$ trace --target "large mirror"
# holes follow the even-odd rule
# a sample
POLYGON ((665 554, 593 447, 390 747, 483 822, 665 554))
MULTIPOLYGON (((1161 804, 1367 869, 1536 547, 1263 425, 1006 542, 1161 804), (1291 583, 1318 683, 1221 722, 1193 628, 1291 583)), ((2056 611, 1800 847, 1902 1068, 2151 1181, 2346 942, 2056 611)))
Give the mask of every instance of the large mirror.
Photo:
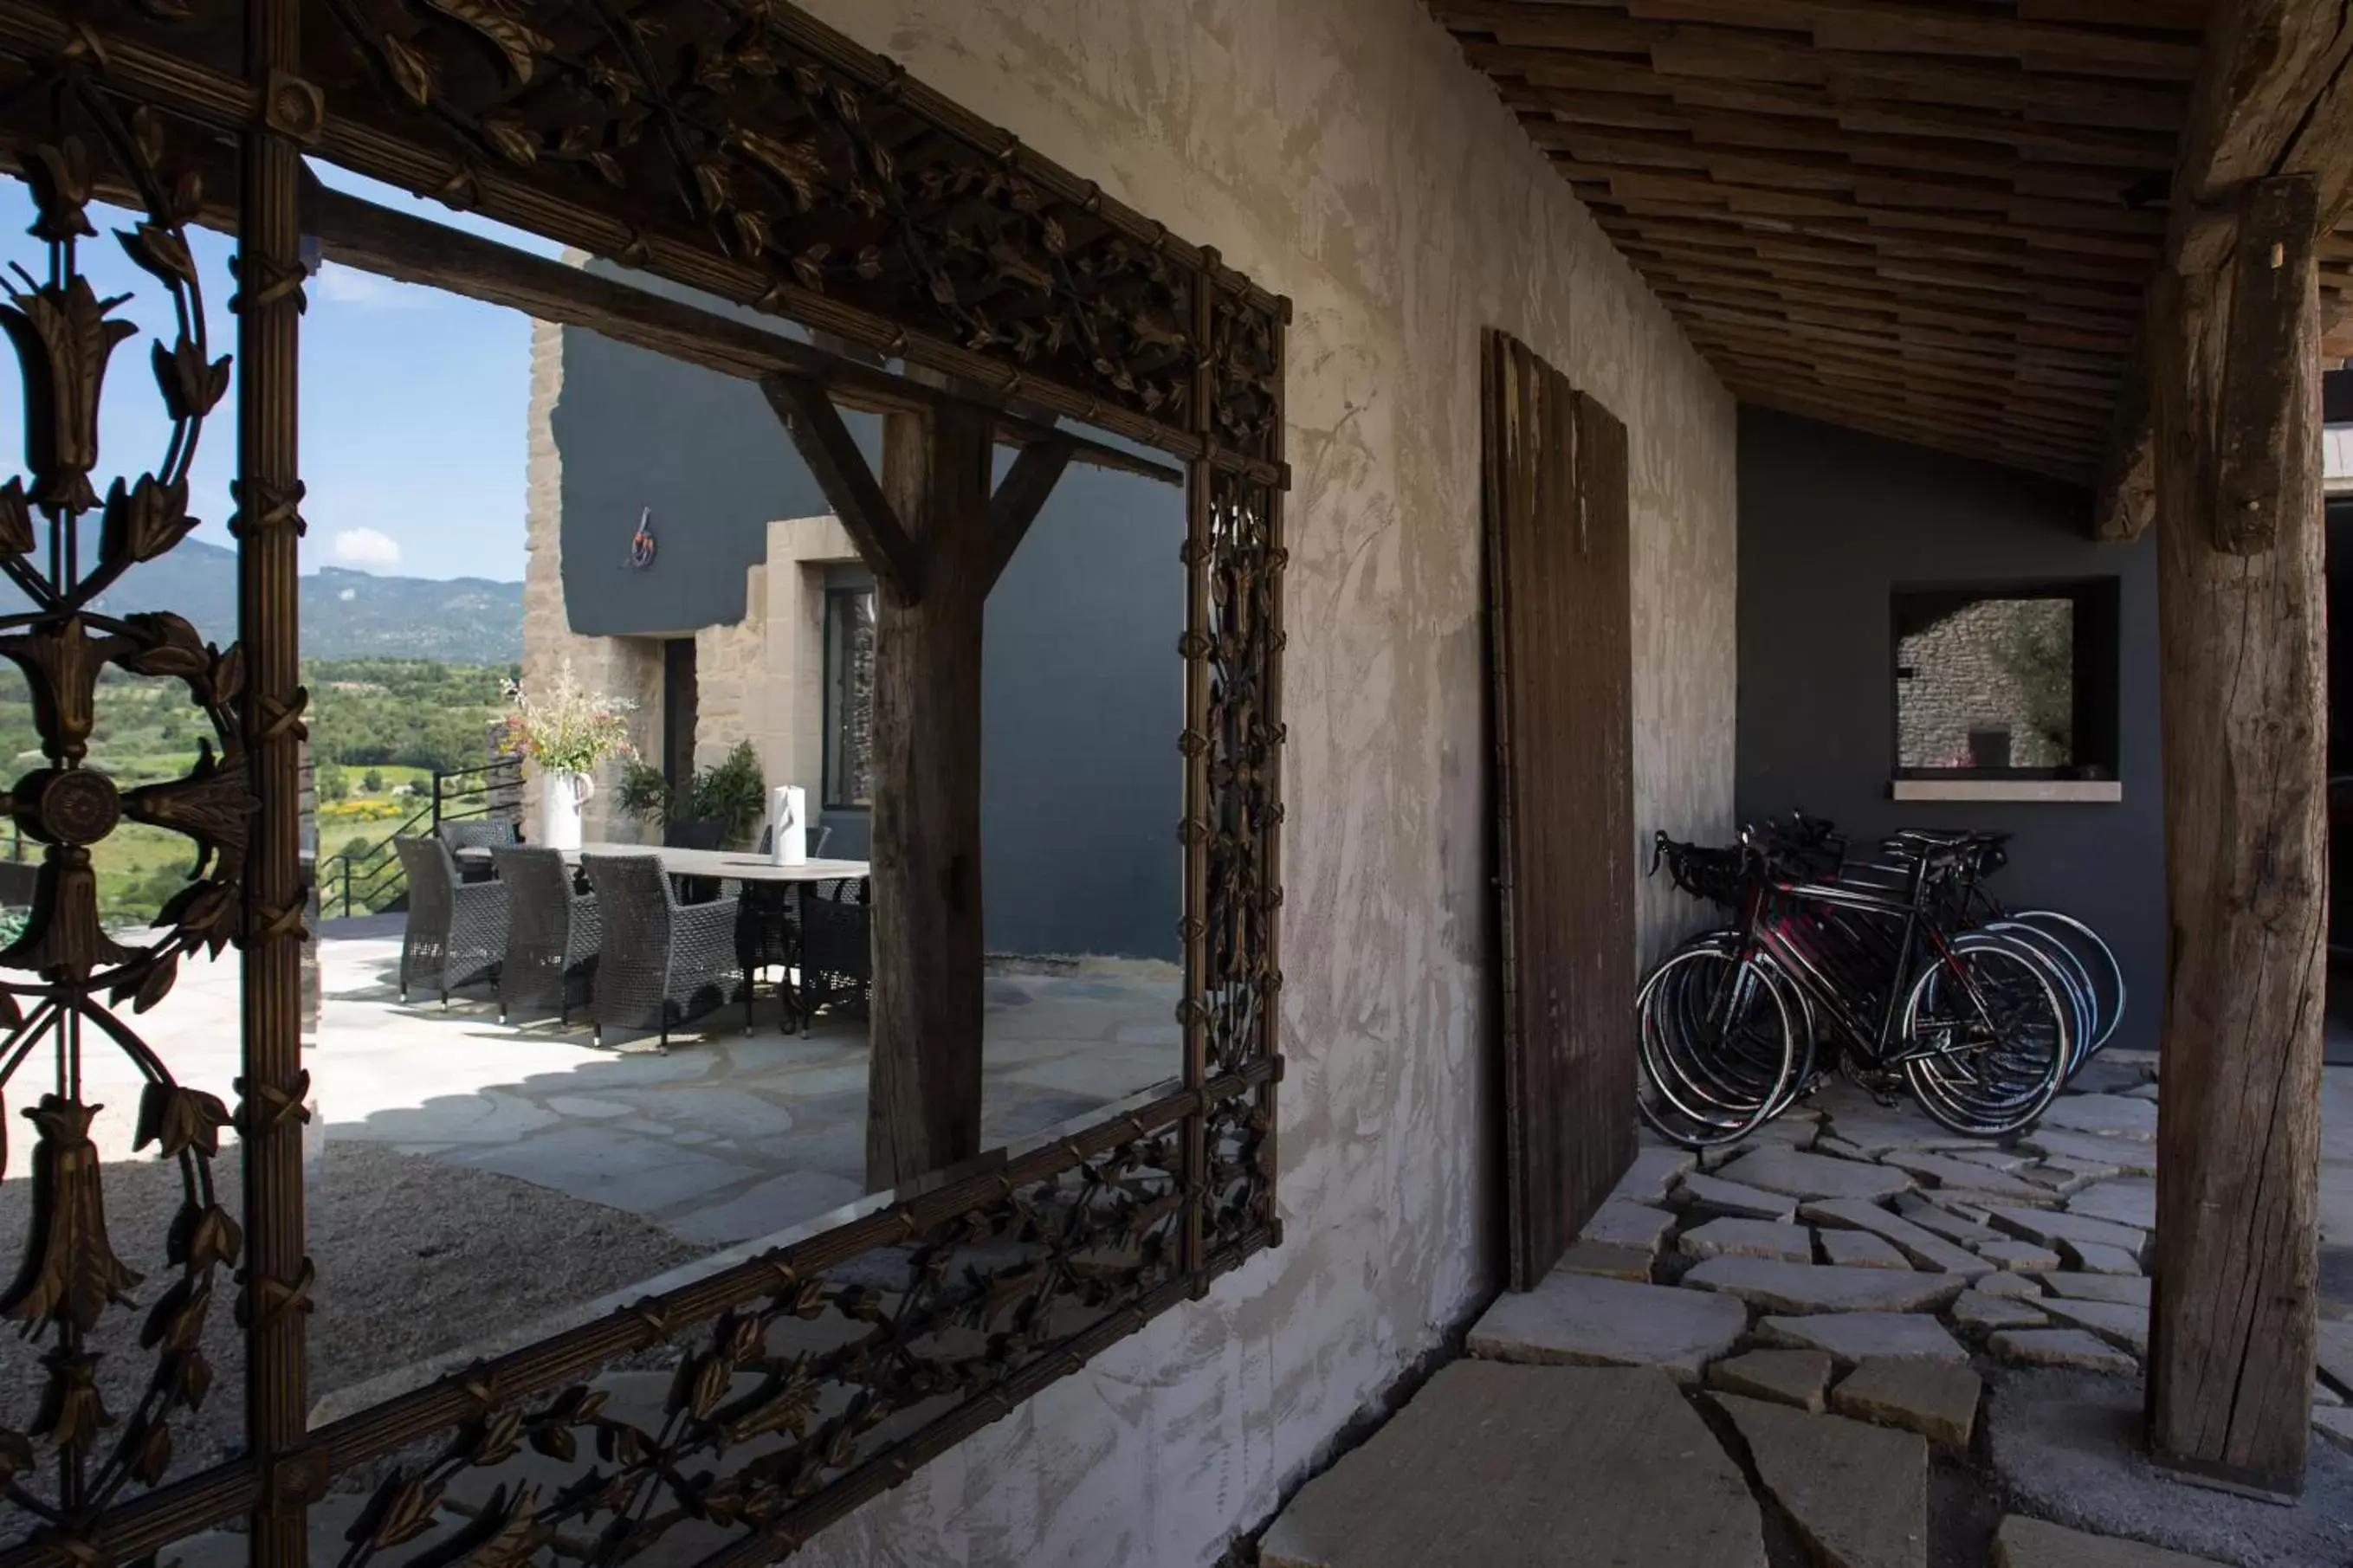
MULTIPOLYGON (((765 22, 807 143, 780 205, 774 157, 701 191, 732 215, 724 244, 607 195, 533 205, 511 184, 431 185, 385 148, 447 132, 369 74, 427 80, 478 37, 329 35, 304 79, 270 67, 265 125, 212 122, 204 91, 158 109, 73 61, 1 58, 0 130, 26 178, 0 185, 16 380, 1 379, 0 660, 0 1245, 10 1259, 0 1342, 0 1531, 195 1563, 438 1560, 521 1541, 541 1560, 771 1556, 1273 1240, 1280 302, 1045 163, 996 145, 794 13, 765 22), (858 243, 787 235, 815 224, 868 226, 858 243), (665 237, 608 244, 613 212, 665 237)), ((653 184, 638 137, 608 128, 547 144, 623 191, 653 184)), ((509 152, 536 135, 489 107, 480 133, 509 152)), ((202 47, 188 78, 244 91, 202 47)), ((726 89, 702 70, 677 101, 726 89)))

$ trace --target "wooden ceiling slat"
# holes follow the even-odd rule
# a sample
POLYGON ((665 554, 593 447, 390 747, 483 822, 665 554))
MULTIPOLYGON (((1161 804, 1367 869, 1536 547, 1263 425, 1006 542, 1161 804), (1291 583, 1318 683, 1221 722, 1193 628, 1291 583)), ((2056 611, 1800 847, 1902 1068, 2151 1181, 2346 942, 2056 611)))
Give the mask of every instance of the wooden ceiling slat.
MULTIPOLYGON (((2084 482, 2093 477, 2170 216, 2164 199, 2201 57, 2207 0, 1429 0, 1472 64, 1482 69, 1609 237, 1739 395, 2084 482)), ((2322 289, 2353 308, 2353 237, 2325 247, 2322 289)))

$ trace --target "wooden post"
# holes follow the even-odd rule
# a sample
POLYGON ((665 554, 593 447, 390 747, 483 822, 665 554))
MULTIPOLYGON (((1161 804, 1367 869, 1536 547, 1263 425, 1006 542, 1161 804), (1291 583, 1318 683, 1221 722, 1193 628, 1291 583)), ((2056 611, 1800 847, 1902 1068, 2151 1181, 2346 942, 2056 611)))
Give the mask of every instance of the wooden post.
POLYGON ((2158 1237, 2147 1402, 2149 1441, 2157 1461, 2190 1478, 2283 1500, 2301 1493, 2308 1443, 2316 1292, 2316 1191, 2326 896, 2325 649, 2315 181, 2301 175, 2249 182, 2239 205, 2237 242, 2221 269, 2160 278, 2148 326, 2155 405, 2170 954, 2161 1072, 2158 1237))
POLYGON ((763 383, 814 475, 879 580, 871 858, 873 983, 867 1160, 869 1190, 888 1190, 972 1159, 979 1152, 985 992, 980 817, 982 633, 986 598, 1079 447, 1050 438, 1026 446, 1002 485, 992 490, 994 411, 947 398, 923 411, 886 415, 882 471, 878 481, 821 386, 777 375, 763 383))
POLYGON ((966 412, 886 416, 881 488, 924 563, 919 597, 885 585, 878 593, 871 835, 874 981, 870 1029, 872 1055, 867 1142, 869 1189, 887 1188, 972 1158, 978 1152, 984 998, 980 819, 982 632, 986 588, 971 547, 985 537, 991 447, 987 425, 966 412))

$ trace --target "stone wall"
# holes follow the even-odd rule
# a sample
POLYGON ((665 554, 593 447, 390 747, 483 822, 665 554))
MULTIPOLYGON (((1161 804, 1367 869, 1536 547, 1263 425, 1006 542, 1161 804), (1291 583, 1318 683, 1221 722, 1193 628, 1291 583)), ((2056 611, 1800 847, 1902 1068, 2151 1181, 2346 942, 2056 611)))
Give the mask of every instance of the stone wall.
MULTIPOLYGON (((1335 1438, 1495 1289, 1499 1106, 1488 1090, 1494 1042, 1481 494, 1480 331, 1510 329, 1628 423, 1634 530, 1636 829, 1720 837, 1732 829, 1736 618, 1734 403, 1419 0, 804 0, 822 18, 1296 302, 1289 366, 1288 656, 1281 1184, 1286 1244, 1122 1342, 816 1539, 796 1563, 1170 1567, 1215 1562, 1233 1537, 1263 1522, 1335 1438)), ((1647 951, 1701 913, 1660 881, 1642 884, 1647 951)))
MULTIPOLYGON (((633 743, 646 754, 659 757, 662 660, 660 641, 650 638, 584 637, 574 632, 567 615, 562 569, 563 458, 554 434, 554 414, 563 393, 565 327, 533 321, 527 435, 526 567, 524 584, 522 681, 526 689, 553 681, 567 659, 583 685, 638 703, 632 723, 633 743)), ((597 774, 597 788, 584 814, 585 837, 630 842, 641 837, 636 826, 614 806, 619 769, 609 763, 597 774)), ((525 837, 536 841, 541 836, 537 779, 525 781, 522 820, 525 837)))
POLYGON ((2009 767, 2060 768, 2071 763, 2073 602, 2065 598, 1989 599, 1968 605, 1898 641, 1898 763, 1908 768, 1973 767, 1971 734, 1998 729, 2010 734, 2009 767))

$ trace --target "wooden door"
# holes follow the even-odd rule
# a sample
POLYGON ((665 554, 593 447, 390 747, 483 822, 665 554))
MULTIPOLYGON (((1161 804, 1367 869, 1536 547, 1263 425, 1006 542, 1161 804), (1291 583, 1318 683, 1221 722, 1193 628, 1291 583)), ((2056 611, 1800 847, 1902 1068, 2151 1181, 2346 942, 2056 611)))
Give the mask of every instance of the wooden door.
POLYGON ((1492 331, 1485 349, 1485 510, 1494 732, 1510 1286, 1529 1289, 1557 1260, 1633 1157, 1633 841, 1630 764, 1630 618, 1627 445, 1625 426, 1514 338, 1492 331))

